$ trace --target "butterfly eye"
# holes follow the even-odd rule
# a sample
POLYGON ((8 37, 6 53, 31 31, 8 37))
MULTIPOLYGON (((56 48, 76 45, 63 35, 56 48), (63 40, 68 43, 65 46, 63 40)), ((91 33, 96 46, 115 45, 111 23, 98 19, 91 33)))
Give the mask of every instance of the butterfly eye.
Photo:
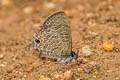
POLYGON ((38 44, 42 43, 40 42, 42 41, 37 39, 34 41, 38 44))

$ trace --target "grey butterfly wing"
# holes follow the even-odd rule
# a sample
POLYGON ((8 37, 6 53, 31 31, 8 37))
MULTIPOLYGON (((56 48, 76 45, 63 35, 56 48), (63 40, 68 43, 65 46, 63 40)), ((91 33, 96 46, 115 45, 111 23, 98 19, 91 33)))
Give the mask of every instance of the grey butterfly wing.
POLYGON ((39 47, 39 51, 41 52, 41 56, 46 57, 50 57, 54 58, 65 57, 70 56, 72 45, 72 41, 71 37, 70 28, 69 21, 68 21, 66 16, 64 12, 57 12, 53 14, 47 18, 44 22, 42 26, 42 29, 40 31, 36 31, 39 33, 36 33, 40 35, 39 36, 42 41, 41 45, 39 47))

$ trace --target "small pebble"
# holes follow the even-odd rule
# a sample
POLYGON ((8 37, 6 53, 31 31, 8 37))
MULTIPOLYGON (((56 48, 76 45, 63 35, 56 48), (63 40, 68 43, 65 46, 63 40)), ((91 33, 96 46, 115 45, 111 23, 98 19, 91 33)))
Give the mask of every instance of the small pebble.
POLYGON ((3 59, 4 55, 2 54, 0 54, 0 59, 3 59))
POLYGON ((108 73, 112 73, 114 71, 112 70, 107 70, 108 73))
POLYGON ((104 41, 103 43, 103 47, 105 51, 112 51, 114 49, 114 45, 110 42, 108 41, 104 41))
POLYGON ((119 21, 119 18, 115 16, 110 16, 112 17, 105 18, 103 23, 111 22, 115 22, 119 21))
POLYGON ((39 79, 37 80, 51 80, 51 79, 43 75, 40 75, 39 79))
POLYGON ((93 61, 89 63, 92 65, 95 65, 97 63, 93 61))
POLYGON ((90 50, 89 46, 84 46, 83 48, 82 46, 82 51, 84 55, 85 53, 85 56, 90 56, 92 53, 91 48, 90 50))
POLYGON ((93 32, 89 31, 88 33, 92 35, 96 36, 99 35, 95 32, 93 32))
POLYGON ((114 48, 115 52, 120 52, 120 48, 115 48, 115 50, 114 48))
POLYGON ((5 67, 5 65, 4 64, 0 64, 0 67, 5 67))
POLYGON ((58 73, 57 72, 54 76, 55 79, 58 79, 62 78, 62 75, 58 73))
POLYGON ((34 10, 33 7, 29 6, 24 8, 24 12, 25 14, 29 14, 33 13, 34 10))
POLYGON ((70 10, 65 10, 65 14, 67 15, 70 15, 70 10))
POLYGON ((87 63, 87 61, 83 59, 77 61, 77 65, 79 65, 87 63))
POLYGON ((75 79, 78 80, 82 80, 79 78, 75 79))
POLYGON ((1 0, 1 5, 7 7, 11 4, 11 1, 9 0, 1 0))
POLYGON ((83 71, 86 73, 92 73, 98 71, 100 68, 100 66, 94 62, 91 62, 91 63, 84 67, 83 71))
POLYGON ((73 71, 69 70, 65 72, 63 76, 63 79, 66 80, 70 80, 70 78, 71 78, 73 73, 71 72, 73 71))
POLYGON ((50 3, 45 3, 44 6, 46 9, 50 9, 55 8, 55 4, 52 2, 48 2, 50 3))

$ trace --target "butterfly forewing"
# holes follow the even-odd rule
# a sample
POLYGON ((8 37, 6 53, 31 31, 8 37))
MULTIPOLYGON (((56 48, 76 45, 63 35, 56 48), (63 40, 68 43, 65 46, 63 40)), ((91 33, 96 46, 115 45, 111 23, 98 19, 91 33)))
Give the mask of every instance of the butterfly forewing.
POLYGON ((52 29, 57 27, 59 25, 64 24, 69 25, 69 23, 66 16, 64 12, 57 12, 55 13, 50 16, 44 21, 43 26, 44 28, 51 27, 52 27, 52 29))

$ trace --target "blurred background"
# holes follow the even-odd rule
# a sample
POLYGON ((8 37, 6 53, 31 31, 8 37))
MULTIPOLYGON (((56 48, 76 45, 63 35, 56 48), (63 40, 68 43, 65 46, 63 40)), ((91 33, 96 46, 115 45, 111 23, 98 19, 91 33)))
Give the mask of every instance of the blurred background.
POLYGON ((120 44, 120 0, 0 0, 0 80, 120 80, 120 44), (43 59, 39 58, 39 55, 35 53, 31 45, 32 41, 33 34, 35 31, 50 14, 55 12, 57 11, 64 11, 66 14, 70 23, 72 39, 72 50, 78 54, 78 59, 74 60, 71 61, 71 62, 64 65, 60 65, 60 70, 58 67, 58 63, 52 60, 48 59, 43 59))

